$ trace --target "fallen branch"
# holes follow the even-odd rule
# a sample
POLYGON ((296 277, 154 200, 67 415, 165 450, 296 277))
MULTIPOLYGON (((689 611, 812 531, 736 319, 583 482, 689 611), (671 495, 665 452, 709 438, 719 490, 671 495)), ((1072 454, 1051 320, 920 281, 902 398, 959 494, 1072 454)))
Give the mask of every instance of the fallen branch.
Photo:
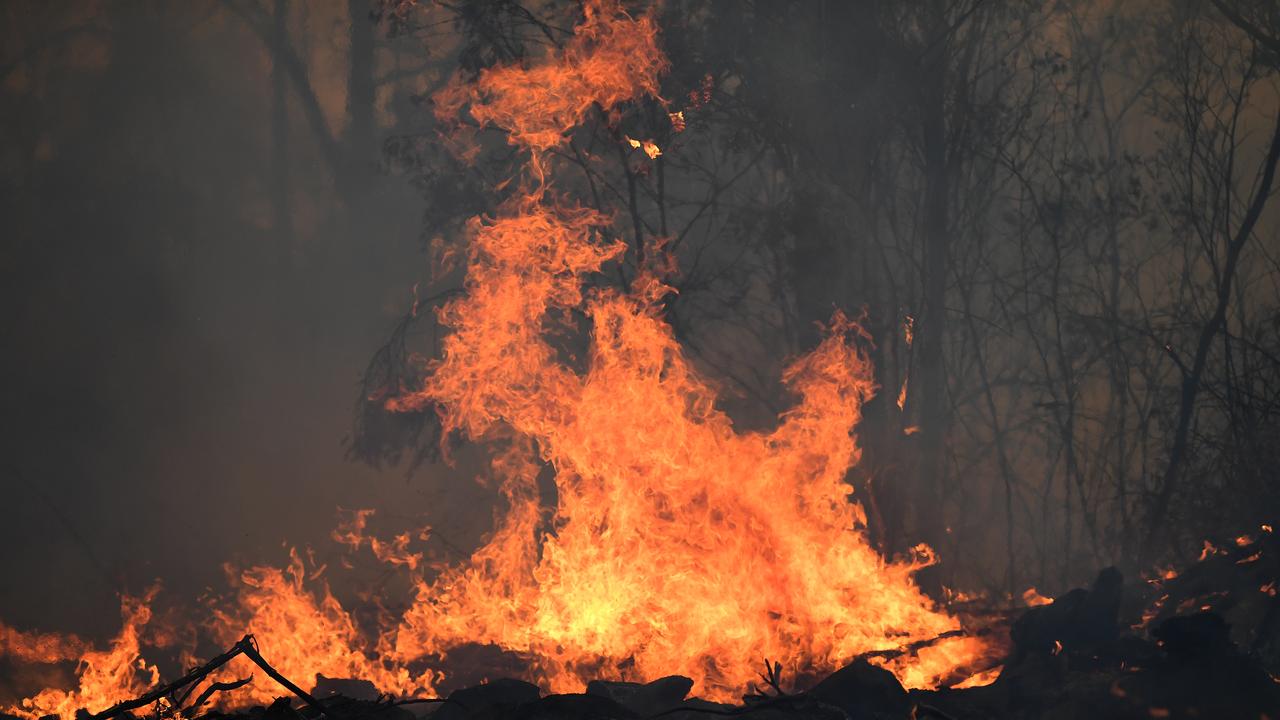
POLYGON ((236 645, 241 647, 241 652, 261 668, 269 676, 279 684, 292 692, 317 711, 321 717, 326 715, 325 709, 314 697, 286 678, 265 661, 259 653, 252 635, 247 635, 236 645))
POLYGON ((892 659, 908 654, 915 655, 919 650, 934 645, 943 640, 966 635, 966 631, 958 629, 945 632, 931 638, 910 643, 904 647, 884 650, 869 651, 858 655, 857 659, 879 658, 892 659))
MULTIPOLYGON (((764 658, 765 673, 759 673, 759 675, 766 684, 774 690, 774 697, 782 697, 788 695, 781 687, 781 678, 782 670, 780 662, 775 662, 771 664, 768 658, 764 658)), ((757 694, 762 697, 767 697, 764 692, 758 692, 757 694)))
MULTIPOLYGON (((199 683, 212 673, 239 655, 243 655, 260 667, 267 675, 301 699, 322 717, 328 714, 318 700, 282 675, 264 659, 258 651, 254 637, 246 634, 232 648, 201 666, 192 670, 182 677, 132 700, 121 702, 101 712, 87 716, 89 720, 109 720, 130 711, 152 704, 193 683, 199 683)), ((214 683, 199 696, 194 707, 200 706, 214 692, 238 688, 249 682, 252 677, 232 682, 214 683)))
POLYGON ((252 636, 247 635, 226 652, 212 659, 203 665, 192 670, 182 677, 132 700, 121 702, 103 711, 89 716, 89 720, 105 720, 151 704, 190 684, 199 682, 216 670, 244 652, 252 640, 252 636))
POLYGON ((215 692, 229 691, 237 689, 247 684, 252 681, 252 676, 228 682, 214 682, 199 695, 194 703, 183 710, 184 714, 190 714, 190 712, 204 705, 215 692))

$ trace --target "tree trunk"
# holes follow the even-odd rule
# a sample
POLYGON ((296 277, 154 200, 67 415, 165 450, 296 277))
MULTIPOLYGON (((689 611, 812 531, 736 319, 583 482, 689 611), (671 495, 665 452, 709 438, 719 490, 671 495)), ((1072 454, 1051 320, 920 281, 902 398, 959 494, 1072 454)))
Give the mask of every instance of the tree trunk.
MULTIPOLYGON (((923 206, 923 310, 918 322, 919 361, 912 381, 919 394, 920 451, 917 479, 917 526, 920 537, 935 549, 940 548, 945 537, 945 518, 940 507, 945 474, 945 450, 947 427, 947 381, 942 347, 947 321, 945 304, 950 245, 948 211, 950 193, 945 112, 945 81, 947 50, 944 42, 925 65, 921 109, 925 191, 923 206)), ((925 589, 935 589, 939 581, 930 572, 919 576, 925 589)))
MULTIPOLYGON (((1260 216, 1270 194, 1280 153, 1280 113, 1278 113, 1267 156, 1264 161, 1262 178, 1243 220, 1234 237, 1230 238, 1218 288, 1214 312, 1201 330, 1191 366, 1184 374, 1179 400, 1179 415, 1168 461, 1149 514, 1148 531, 1140 551, 1139 567, 1145 567, 1155 556, 1156 542, 1167 539, 1167 513, 1181 475, 1188 447, 1190 427, 1195 414, 1195 405, 1214 338, 1224 325, 1239 257, 1260 216)), ((1229 176, 1224 182, 1233 182, 1229 176)))

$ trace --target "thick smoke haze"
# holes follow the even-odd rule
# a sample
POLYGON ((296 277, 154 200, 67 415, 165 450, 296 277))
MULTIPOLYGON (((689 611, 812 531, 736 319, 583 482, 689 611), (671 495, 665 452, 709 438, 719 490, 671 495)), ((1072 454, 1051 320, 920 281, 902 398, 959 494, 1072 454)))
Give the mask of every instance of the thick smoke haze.
MULTIPOLYGON (((377 140, 392 123, 415 121, 402 86, 382 83, 370 138, 351 138, 347 101, 352 15, 366 36, 376 31, 362 3, 289 3, 285 39, 309 70, 302 79, 274 75, 276 52, 254 29, 272 20, 238 15, 232 3, 8 3, 3 9, 4 57, 0 80, 0 163, 3 169, 0 287, 5 310, 0 451, 0 618, 22 627, 57 627, 103 638, 118 626, 118 591, 139 592, 158 577, 175 600, 193 600, 204 587, 222 585, 224 561, 277 562, 286 556, 282 544, 324 546, 338 508, 376 507, 412 523, 428 517, 445 535, 472 532, 468 481, 457 492, 422 477, 444 471, 430 466, 410 482, 405 467, 377 472, 343 457, 359 380, 370 355, 411 301, 411 289, 423 265, 420 198, 404 179, 381 172, 377 140), (338 147, 351 160, 336 168, 323 149, 338 147), (324 127, 313 126, 305 106, 320 103, 324 127)), ((386 56, 367 70, 389 75, 386 56)))

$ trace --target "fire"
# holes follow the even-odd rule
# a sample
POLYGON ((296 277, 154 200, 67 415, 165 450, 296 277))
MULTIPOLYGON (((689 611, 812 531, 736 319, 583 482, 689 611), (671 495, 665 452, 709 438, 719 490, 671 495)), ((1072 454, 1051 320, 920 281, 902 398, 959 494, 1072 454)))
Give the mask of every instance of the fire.
POLYGON ((657 26, 651 17, 631 18, 624 15, 611 0, 593 0, 584 4, 585 19, 566 46, 551 61, 530 68, 503 66, 483 70, 473 85, 458 78, 434 97, 437 118, 447 121, 456 119, 463 105, 470 103, 470 114, 481 126, 490 125, 507 130, 511 142, 539 152, 560 146, 564 133, 577 126, 594 105, 607 109, 643 94, 658 96, 658 77, 668 64, 655 42, 657 26))
MULTIPOLYGON (((450 333, 421 390, 390 400, 392 409, 438 408, 445 430, 501 445, 492 472, 510 506, 488 543, 469 562, 418 588, 418 599, 394 635, 393 651, 402 662, 442 654, 461 642, 486 642, 523 654, 551 690, 577 690, 592 676, 646 680, 677 672, 691 677, 704 697, 731 699, 754 679, 758 657, 771 657, 802 670, 831 670, 860 653, 897 648, 957 629, 958 622, 935 609, 910 579, 929 557, 887 562, 868 546, 844 474, 859 456, 851 431, 874 388, 868 362, 855 346, 859 328, 837 313, 821 345, 789 366, 783 379, 799 400, 772 432, 740 433, 717 407, 713 387, 693 369, 661 315, 661 298, 671 292, 657 270, 644 271, 627 290, 586 289, 590 277, 624 252, 621 242, 606 241, 611 219, 551 195, 546 184, 551 154, 594 101, 604 109, 655 92, 665 62, 655 45, 655 26, 646 18, 632 19, 607 2, 592 2, 573 42, 541 66, 490 69, 475 87, 452 86, 437 106, 509 131, 509 141, 529 152, 522 192, 491 218, 475 218, 470 225, 466 294, 445 305, 438 316, 450 333), (570 368, 550 339, 567 333, 574 310, 591 319, 586 369, 570 368), (547 528, 535 482, 543 462, 554 469, 559 504, 547 528)), ((979 642, 958 637, 901 657, 890 665, 911 686, 934 684, 974 657, 979 642)))
POLYGON ((1213 543, 1208 540, 1204 540, 1202 550, 1199 556, 1198 560, 1202 562, 1208 558, 1221 552, 1213 543))
POLYGON ((13 633, 6 633, 6 642, 18 642, 16 653, 12 644, 5 649, 17 657, 43 662, 54 662, 67 659, 69 652, 80 649, 77 670, 79 685, 75 690, 46 689, 34 696, 23 700, 20 705, 4 708, 4 712, 33 720, 51 714, 72 719, 77 709, 88 707, 103 709, 115 703, 140 695, 159 680, 158 670, 143 659, 141 653, 141 637, 143 628, 151 619, 150 603, 159 588, 153 588, 142 597, 123 596, 121 602, 122 628, 105 651, 79 647, 80 641, 70 637, 13 633))
POLYGON ((650 140, 637 140, 628 136, 624 136, 628 144, 634 149, 641 149, 648 158, 655 159, 662 155, 662 151, 655 143, 650 140))
POLYGON ((0 621, 0 656, 7 656, 26 663, 52 663, 78 660, 90 649, 90 645, 76 636, 50 633, 24 632, 8 626, 0 621))
POLYGON ((1024 604, 1029 607, 1041 606, 1049 604, 1053 602, 1053 598, 1047 597, 1040 594, 1035 587, 1030 587, 1022 593, 1022 599, 1024 604))
MULTIPOLYGON (((458 77, 434 98, 438 118, 452 124, 465 110, 478 124, 503 130, 528 160, 507 186, 519 190, 495 215, 470 221, 465 291, 438 311, 448 334, 420 389, 385 400, 391 410, 437 409, 444 429, 493 447, 489 476, 506 502, 486 543, 466 561, 432 576, 407 533, 384 542, 364 534, 370 511, 354 511, 332 537, 353 550, 364 547, 414 578, 414 603, 398 618, 383 612, 379 634, 369 637, 296 551, 285 568, 227 569, 235 596, 214 602, 203 630, 225 646, 252 632, 264 657, 284 676, 309 689, 320 676, 366 678, 386 693, 433 694, 444 675, 414 668, 448 666, 451 651, 468 644, 490 644, 525 658, 535 679, 552 691, 579 691, 590 678, 648 681, 677 672, 694 679, 696 694, 715 700, 735 700, 756 678, 759 658, 774 658, 797 675, 828 672, 865 653, 873 653, 909 687, 942 685, 983 660, 985 642, 955 634, 960 625, 915 586, 912 574, 935 560, 924 545, 907 558, 881 558, 864 537, 865 515, 844 478, 860 456, 853 433, 865 402, 876 389, 857 325, 836 312, 817 348, 791 362, 782 379, 796 399, 771 431, 740 432, 718 407, 713 385, 692 366, 661 313, 674 263, 655 241, 629 289, 603 289, 594 277, 625 253, 624 243, 609 239, 612 218, 552 193, 549 177, 565 137, 594 110, 619 118, 621 103, 657 94, 665 66, 652 18, 629 16, 610 0, 590 0, 572 39, 537 65, 491 67, 469 84, 458 77), (573 337, 582 317, 590 323, 583 363, 566 361, 565 337, 573 337), (555 474, 556 507, 544 509, 538 478, 549 469, 555 474)), ((53 712, 69 720, 77 707, 100 711, 157 683, 155 669, 141 658, 139 631, 150 619, 149 598, 124 600, 125 626, 106 652, 85 649, 79 640, 2 631, 5 653, 48 660, 80 655, 80 689, 45 691, 15 709, 26 718, 53 712)), ((280 689, 256 681, 227 702, 266 702, 280 689)), ((466 157, 475 151, 457 129, 448 142, 466 157)), ((223 679, 249 676, 252 668, 234 664, 223 669, 223 679)), ((627 139, 653 158, 661 152, 655 144, 627 139)), ((710 75, 694 100, 710 99, 710 75)))
MULTIPOLYGON (((429 673, 413 678, 405 668, 391 668, 379 661, 349 614, 324 586, 316 593, 306 587, 308 576, 304 562, 296 551, 290 551, 291 563, 284 569, 262 566, 239 571, 228 566, 227 571, 236 593, 235 602, 227 605, 233 610, 225 610, 222 602, 214 602, 207 628, 221 646, 229 646, 247 633, 255 636, 260 651, 281 674, 306 688, 314 687, 318 675, 337 678, 357 678, 372 681, 381 691, 407 695, 433 692, 433 675, 429 673)), ((239 702, 268 703, 280 694, 280 689, 270 683, 250 683, 236 696, 239 702)), ((229 675, 243 677, 254 674, 254 668, 241 657, 228 666, 229 675)))
POLYGON ((995 682, 999 677, 1004 667, 1003 665, 998 665, 986 670, 975 674, 957 684, 951 686, 952 689, 962 689, 987 686, 995 682))

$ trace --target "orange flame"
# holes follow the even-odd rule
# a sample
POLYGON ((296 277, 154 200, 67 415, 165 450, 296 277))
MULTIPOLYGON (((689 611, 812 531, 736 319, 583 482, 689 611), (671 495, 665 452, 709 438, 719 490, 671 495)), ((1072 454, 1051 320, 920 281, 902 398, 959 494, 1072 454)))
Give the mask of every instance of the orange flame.
MULTIPOLYGON (((228 611, 215 604, 209 625, 212 635, 224 646, 230 646, 246 633, 253 634, 261 652, 281 674, 306 688, 314 687, 318 675, 340 678, 360 678, 374 683, 381 691, 405 694, 433 692, 433 674, 413 677, 404 668, 389 668, 377 660, 350 616, 325 587, 317 594, 303 586, 307 575, 303 561, 295 551, 291 551, 291 562, 287 568, 255 567, 239 572, 228 566, 227 572, 237 593, 236 609, 228 611)), ((236 697, 241 701, 269 703, 281 690, 269 681, 245 686, 236 697)), ((254 668, 240 657, 228 667, 230 674, 242 677, 253 674, 254 668)))
MULTIPOLYGON (((771 656, 803 670, 830 670, 859 654, 926 640, 959 627, 915 587, 910 576, 931 558, 889 562, 877 555, 857 528, 858 509, 844 475, 859 456, 851 433, 874 386, 868 363, 852 341, 862 330, 838 313, 820 346, 788 367, 783 379, 799 400, 771 433, 740 433, 717 407, 714 391, 691 367, 661 314, 660 299, 670 291, 655 274, 643 272, 628 291, 583 289, 587 278, 624 252, 622 243, 594 240, 608 231, 609 217, 547 196, 545 152, 557 146, 594 100, 604 108, 657 90, 656 75, 664 66, 649 19, 633 20, 606 2, 592 2, 573 42, 541 67, 492 69, 469 92, 454 84, 437 106, 452 114, 468 101, 473 118, 509 131, 511 142, 529 149, 527 191, 490 218, 471 221, 466 293, 442 308, 439 320, 451 330, 422 390, 389 401, 391 409, 438 408, 445 430, 503 444, 492 469, 510 507, 488 544, 468 562, 420 589, 390 647, 401 662, 442 654, 461 642, 485 642, 525 655, 551 690, 579 689, 586 679, 613 675, 644 680, 679 672, 693 678, 703 696, 724 700, 740 693, 755 676, 755 659, 771 656), (582 372, 562 363, 549 338, 577 308, 592 322, 588 367, 582 372), (554 468, 558 499, 551 530, 544 530, 536 483, 541 461, 554 468)), ((892 662, 908 686, 932 685, 975 655, 981 642, 956 637, 892 662)))
POLYGON ((649 159, 655 159, 662 155, 662 151, 655 143, 650 140, 638 140, 634 139, 629 136, 624 136, 629 145, 635 149, 641 149, 649 159))
MULTIPOLYGON (((79 685, 76 690, 47 689, 30 698, 23 699, 20 705, 4 708, 5 712, 33 720, 53 713, 67 720, 73 718, 76 710, 85 707, 105 709, 112 704, 138 696, 159 681, 157 669, 141 657, 141 631, 151 618, 150 602, 159 588, 153 588, 141 598, 123 596, 121 600, 122 630, 112 641, 108 650, 84 649, 79 658, 77 670, 79 685)), ((38 661, 47 662, 65 659, 65 653, 81 642, 72 638, 53 638, 43 635, 33 636, 46 652, 38 661)), ((18 652, 15 656, 22 658, 25 654, 18 652)))
POLYGON ((77 660, 90 649, 90 645, 76 636, 53 633, 24 632, 8 626, 0 621, 0 657, 7 656, 24 663, 53 663, 77 660))
POLYGON ((987 686, 995 682, 999 677, 1004 667, 1003 665, 998 665, 986 670, 975 674, 957 684, 951 686, 952 689, 962 689, 987 686))
POLYGON ((482 70, 475 84, 466 83, 460 75, 434 97, 437 117, 446 122, 456 120, 463 106, 470 102, 470 115, 482 126, 491 125, 508 131, 510 142, 543 152, 561 144, 564 134, 579 124, 594 105, 609 108, 643 94, 658 96, 658 77, 668 63, 654 41, 658 29, 650 16, 633 19, 624 15, 612 0, 590 0, 584 4, 585 21, 575 29, 574 37, 547 62, 530 68, 511 65, 482 70))
POLYGON ((1035 587, 1029 587, 1022 595, 1022 600, 1026 606, 1031 607, 1046 605, 1052 603, 1054 599, 1040 594, 1035 587))

